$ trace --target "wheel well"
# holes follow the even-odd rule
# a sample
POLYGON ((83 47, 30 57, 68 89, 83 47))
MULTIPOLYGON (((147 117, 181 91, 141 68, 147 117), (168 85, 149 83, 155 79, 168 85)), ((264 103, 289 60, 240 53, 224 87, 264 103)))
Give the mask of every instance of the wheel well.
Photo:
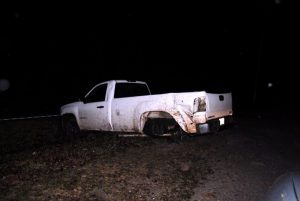
POLYGON ((69 114, 66 114, 62 115, 62 120, 66 120, 71 118, 75 118, 76 119, 75 115, 73 114, 67 113, 69 114))
POLYGON ((169 113, 161 111, 152 111, 154 112, 149 112, 145 114, 144 115, 144 122, 143 133, 150 135, 160 135, 168 133, 172 133, 176 131, 177 130, 179 125, 178 124, 175 120, 169 113))

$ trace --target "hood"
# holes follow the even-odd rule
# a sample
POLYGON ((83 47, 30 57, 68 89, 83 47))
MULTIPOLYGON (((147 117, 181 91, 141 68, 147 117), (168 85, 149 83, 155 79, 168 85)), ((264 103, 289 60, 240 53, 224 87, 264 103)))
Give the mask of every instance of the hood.
POLYGON ((79 101, 71 103, 61 106, 61 110, 66 109, 64 108, 79 106, 77 105, 82 104, 82 102, 79 101))

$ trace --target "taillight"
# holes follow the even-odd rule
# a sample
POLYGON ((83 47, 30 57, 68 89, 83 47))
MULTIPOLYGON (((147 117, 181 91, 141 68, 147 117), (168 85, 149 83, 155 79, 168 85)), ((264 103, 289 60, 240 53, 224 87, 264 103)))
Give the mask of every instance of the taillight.
POLYGON ((205 112, 206 110, 206 97, 197 97, 199 98, 195 98, 194 101, 193 111, 194 113, 199 112, 205 112))

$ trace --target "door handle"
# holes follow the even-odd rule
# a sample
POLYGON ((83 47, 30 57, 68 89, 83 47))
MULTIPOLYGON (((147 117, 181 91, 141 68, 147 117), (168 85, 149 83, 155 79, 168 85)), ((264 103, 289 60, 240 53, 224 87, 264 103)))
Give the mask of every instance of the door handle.
POLYGON ((104 106, 97 106, 97 108, 100 108, 98 109, 103 108, 104 108, 104 106))

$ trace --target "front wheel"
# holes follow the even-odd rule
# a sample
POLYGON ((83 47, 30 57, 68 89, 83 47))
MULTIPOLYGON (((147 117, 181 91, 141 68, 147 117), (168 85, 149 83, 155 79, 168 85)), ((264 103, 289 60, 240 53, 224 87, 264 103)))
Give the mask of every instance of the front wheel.
POLYGON ((80 129, 75 118, 76 117, 67 117, 63 119, 63 125, 64 137, 68 140, 72 140, 78 138, 80 134, 80 129))

